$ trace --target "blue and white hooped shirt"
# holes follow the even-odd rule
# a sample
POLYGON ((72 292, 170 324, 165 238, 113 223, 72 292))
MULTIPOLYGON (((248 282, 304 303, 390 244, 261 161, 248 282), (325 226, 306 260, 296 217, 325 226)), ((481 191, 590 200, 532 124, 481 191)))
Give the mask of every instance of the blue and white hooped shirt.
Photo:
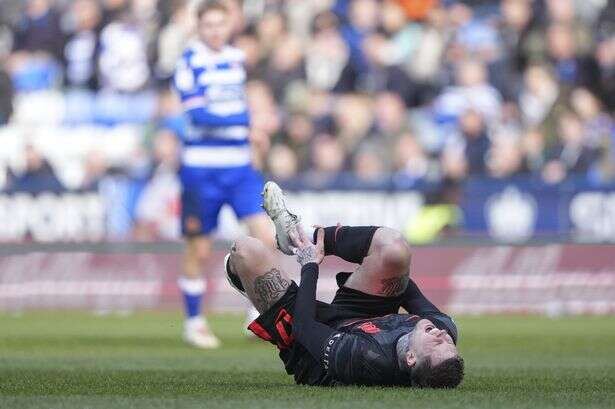
POLYGON ((201 42, 196 41, 187 47, 178 63, 174 77, 174 86, 179 94, 188 123, 186 135, 183 137, 182 166, 206 168, 227 168, 242 167, 251 164, 251 156, 249 140, 249 115, 245 91, 246 73, 244 67, 245 54, 239 49, 231 46, 225 46, 221 51, 213 51, 201 42))

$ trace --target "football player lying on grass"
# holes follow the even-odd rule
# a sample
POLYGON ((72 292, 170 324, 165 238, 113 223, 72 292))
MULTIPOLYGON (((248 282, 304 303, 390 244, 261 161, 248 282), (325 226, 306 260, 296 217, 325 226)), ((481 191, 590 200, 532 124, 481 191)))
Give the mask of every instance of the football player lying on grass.
POLYGON ((257 336, 276 345, 287 372, 294 375, 296 383, 314 385, 393 385, 444 388, 453 388, 459 385, 463 377, 464 363, 456 348, 457 328, 452 319, 432 304, 409 277, 410 249, 400 233, 388 228, 371 226, 363 227, 334 226, 315 229, 313 240, 304 233, 297 216, 287 210, 280 187, 269 181, 264 190, 264 208, 275 223, 279 250, 287 254, 294 254, 302 268, 300 286, 290 280, 281 266, 281 254, 252 237, 240 238, 234 243, 225 261, 226 274, 231 284, 254 304, 261 315, 248 326, 257 336), (353 273, 339 273, 336 277, 339 288, 331 304, 316 301, 315 296, 320 263, 330 254, 359 265, 353 273), (399 314, 400 306, 409 313, 399 314))

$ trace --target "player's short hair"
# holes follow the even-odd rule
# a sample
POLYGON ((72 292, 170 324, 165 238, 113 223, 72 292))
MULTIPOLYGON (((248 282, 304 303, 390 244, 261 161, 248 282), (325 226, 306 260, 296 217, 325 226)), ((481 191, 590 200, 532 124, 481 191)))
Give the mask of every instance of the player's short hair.
POLYGON ((464 359, 459 355, 455 357, 447 359, 437 365, 432 366, 429 358, 412 369, 411 375, 412 379, 412 384, 419 387, 440 388, 456 388, 462 381, 464 374, 464 359))
POLYGON ((224 1, 218 0, 202 0, 198 5, 196 9, 196 13, 198 20, 205 14, 213 10, 218 10, 228 14, 229 10, 224 1))

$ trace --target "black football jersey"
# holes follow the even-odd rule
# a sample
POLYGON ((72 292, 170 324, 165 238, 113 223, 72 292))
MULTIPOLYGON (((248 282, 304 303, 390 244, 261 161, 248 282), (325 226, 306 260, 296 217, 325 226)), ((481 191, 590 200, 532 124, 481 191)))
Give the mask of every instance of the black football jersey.
POLYGON ((300 384, 323 385, 362 385, 407 386, 412 385, 409 374, 401 370, 399 366, 396 349, 399 338, 413 330, 418 321, 424 318, 431 320, 438 328, 446 330, 456 340, 456 327, 452 319, 444 314, 422 316, 403 314, 391 314, 381 317, 356 320, 347 320, 336 324, 337 331, 330 336, 324 346, 323 361, 318 363, 309 353, 299 354, 301 362, 295 367, 295 380, 300 384))
POLYGON ((401 314, 391 314, 386 316, 368 319, 357 320, 344 323, 338 328, 340 332, 332 336, 325 347, 323 366, 330 377, 338 383, 362 385, 410 385, 410 378, 408 373, 401 370, 398 363, 396 348, 399 338, 413 330, 416 324, 421 318, 415 315, 401 314))

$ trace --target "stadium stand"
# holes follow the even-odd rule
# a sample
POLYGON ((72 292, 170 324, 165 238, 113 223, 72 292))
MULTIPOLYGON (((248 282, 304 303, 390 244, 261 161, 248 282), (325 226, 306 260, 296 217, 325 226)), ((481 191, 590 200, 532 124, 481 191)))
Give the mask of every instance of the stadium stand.
MULTIPOLYGON (((257 161, 270 178, 295 191, 326 191, 316 199, 322 204, 331 190, 410 193, 413 220, 406 233, 414 242, 429 242, 445 231, 519 241, 546 234, 596 241, 615 240, 613 185, 615 178, 615 1, 533 0, 476 1, 332 0, 302 2, 229 0, 236 20, 236 44, 246 52, 249 88, 257 161)), ((195 27, 189 1, 121 0, 5 0, 0 5, 0 124, 0 192, 4 209, 15 209, 18 193, 93 194, 105 209, 104 234, 95 238, 151 240, 176 238, 177 184, 173 177, 177 142, 172 136, 182 136, 182 117, 168 84, 176 60, 195 27)), ((3 239, 20 240, 29 237, 26 229, 19 234, 2 234, 3 239)), ((409 223, 395 219, 398 229, 409 223)))

